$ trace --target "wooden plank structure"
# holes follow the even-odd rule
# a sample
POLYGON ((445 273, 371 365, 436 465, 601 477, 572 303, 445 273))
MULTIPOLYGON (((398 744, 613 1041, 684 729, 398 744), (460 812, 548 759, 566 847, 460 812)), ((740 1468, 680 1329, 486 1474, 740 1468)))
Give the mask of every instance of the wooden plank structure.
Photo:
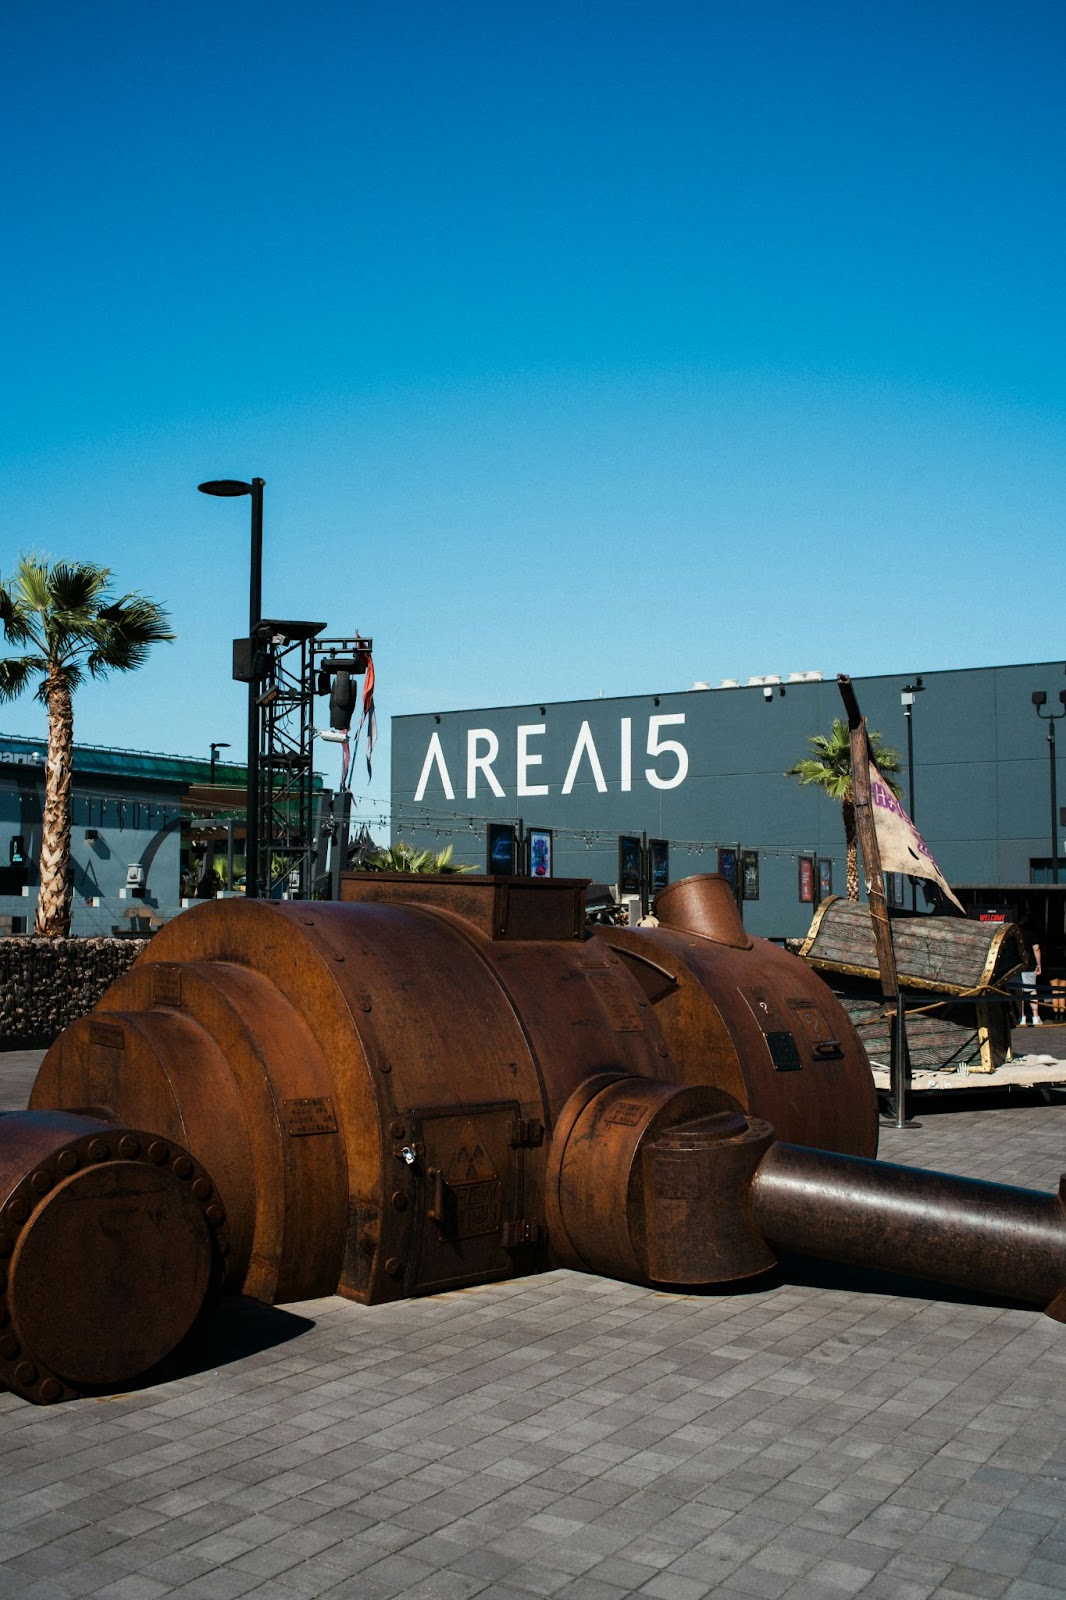
MULTIPOLYGON (((1032 960, 1024 937, 1015 923, 988 924, 957 917, 915 916, 891 919, 899 986, 908 997, 907 1024, 911 1068, 952 1070, 965 1063, 971 1071, 991 1072, 1008 1058, 1012 1017, 1008 979, 1032 960)), ((868 1053, 875 1060, 888 1061, 892 1018, 880 992, 879 967, 868 908, 863 903, 832 896, 819 907, 806 938, 790 946, 832 984, 863 1039, 868 1053)))

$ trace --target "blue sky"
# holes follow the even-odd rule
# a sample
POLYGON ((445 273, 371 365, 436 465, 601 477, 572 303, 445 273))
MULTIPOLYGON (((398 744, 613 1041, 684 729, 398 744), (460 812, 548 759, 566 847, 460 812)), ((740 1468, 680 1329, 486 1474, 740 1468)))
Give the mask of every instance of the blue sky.
MULTIPOLYGON (((462 706, 668 690, 761 672, 919 670, 1061 657, 1066 359, 1063 316, 1066 11, 1057 3, 621 0, 574 3, 141 3, 13 0, 0 81, 5 212, 0 571, 27 549, 110 563, 120 584, 167 601, 181 638, 138 675, 78 695, 75 732, 86 741, 198 754, 215 738, 243 749, 244 693, 229 681, 230 639, 245 626, 248 505, 197 496, 203 477, 265 477, 264 609, 375 636, 381 716, 462 706)), ((39 732, 42 713, 32 700, 0 709, 5 731, 39 732)), ((386 739, 372 789, 388 795, 386 739)))

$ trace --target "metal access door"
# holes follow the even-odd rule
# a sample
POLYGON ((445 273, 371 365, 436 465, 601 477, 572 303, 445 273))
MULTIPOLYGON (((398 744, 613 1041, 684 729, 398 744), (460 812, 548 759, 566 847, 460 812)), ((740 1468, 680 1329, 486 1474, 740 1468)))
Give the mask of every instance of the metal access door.
POLYGON ((505 1230, 518 1219, 521 1196, 521 1152, 511 1143, 519 1112, 517 1102, 504 1102, 471 1107, 457 1113, 453 1109, 418 1111, 411 1118, 419 1145, 416 1248, 413 1255, 407 1293, 417 1294, 500 1278, 511 1271, 511 1259, 504 1244, 505 1230))

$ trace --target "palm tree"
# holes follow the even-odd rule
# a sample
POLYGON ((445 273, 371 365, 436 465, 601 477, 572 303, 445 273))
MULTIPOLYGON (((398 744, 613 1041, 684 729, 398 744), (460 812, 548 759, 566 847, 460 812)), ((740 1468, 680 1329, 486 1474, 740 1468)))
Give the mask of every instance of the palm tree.
POLYGON ((73 695, 88 673, 102 679, 112 670, 131 671, 144 664, 151 644, 174 639, 165 608, 136 592, 113 597, 109 569, 89 563, 54 563, 33 554, 21 557, 11 581, 0 580, 0 621, 8 643, 31 647, 28 653, 0 658, 0 701, 14 700, 38 676, 37 698, 47 707, 49 729, 45 784, 45 799, 35 931, 38 936, 63 937, 69 934, 72 902, 70 863, 73 741, 73 695))
MULTIPOLYGON (((808 739, 814 753, 788 769, 785 775, 796 779, 803 786, 816 785, 830 798, 841 802, 847 852, 847 899, 857 901, 859 897, 859 882, 855 812, 853 799, 849 727, 843 719, 833 718, 829 735, 814 735, 808 739)), ((899 752, 884 745, 880 733, 869 730, 867 735, 872 759, 898 799, 901 792, 893 777, 901 771, 899 752)))

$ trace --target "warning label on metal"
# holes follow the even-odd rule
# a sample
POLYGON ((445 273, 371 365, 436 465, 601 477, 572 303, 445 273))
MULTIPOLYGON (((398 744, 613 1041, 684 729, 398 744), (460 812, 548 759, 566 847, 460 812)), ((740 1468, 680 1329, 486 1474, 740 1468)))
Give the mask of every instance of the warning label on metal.
POLYGON ((462 1239, 498 1232, 502 1219, 502 1189, 496 1169, 480 1141, 465 1139, 454 1155, 445 1173, 445 1182, 454 1195, 457 1233, 462 1239))
POLYGON ((295 1137, 337 1132, 337 1123, 332 1099, 328 1097, 305 1097, 307 1098, 288 1099, 283 1102, 286 1126, 289 1135, 295 1137))

